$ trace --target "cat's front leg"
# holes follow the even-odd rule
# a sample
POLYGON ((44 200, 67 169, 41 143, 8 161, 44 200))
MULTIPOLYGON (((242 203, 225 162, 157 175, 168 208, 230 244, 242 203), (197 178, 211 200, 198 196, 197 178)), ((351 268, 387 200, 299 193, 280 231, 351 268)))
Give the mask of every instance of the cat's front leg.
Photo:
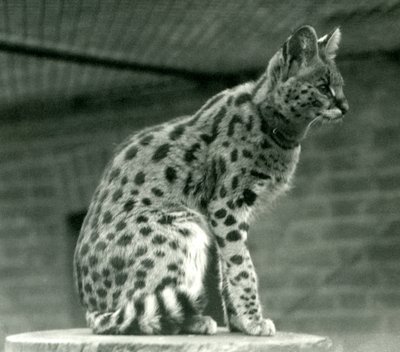
POLYGON ((254 267, 246 243, 248 228, 246 220, 249 213, 242 208, 234 206, 235 202, 227 200, 223 202, 219 201, 213 203, 210 207, 210 224, 215 236, 219 249, 223 279, 222 298, 223 298, 228 327, 233 331, 239 330, 251 335, 266 335, 270 336, 275 334, 275 326, 271 320, 263 318, 258 292, 257 278, 254 267))

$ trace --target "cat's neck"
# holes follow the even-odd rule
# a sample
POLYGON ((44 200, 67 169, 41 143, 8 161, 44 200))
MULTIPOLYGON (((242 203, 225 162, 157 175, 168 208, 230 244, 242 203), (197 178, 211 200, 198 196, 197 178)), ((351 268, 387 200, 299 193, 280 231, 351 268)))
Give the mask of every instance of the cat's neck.
POLYGON ((271 103, 271 98, 268 94, 268 77, 266 72, 253 86, 252 99, 263 121, 265 132, 267 132, 273 140, 275 140, 286 149, 291 149, 297 147, 305 137, 308 131, 310 125, 309 121, 302 119, 296 119, 291 116, 285 116, 275 108, 273 103, 271 103))
POLYGON ((297 147, 305 138, 309 128, 309 122, 305 121, 300 121, 294 124, 291 119, 278 112, 272 105, 266 104, 256 104, 258 112, 263 120, 263 132, 266 133, 279 145, 285 149, 292 149, 297 147))

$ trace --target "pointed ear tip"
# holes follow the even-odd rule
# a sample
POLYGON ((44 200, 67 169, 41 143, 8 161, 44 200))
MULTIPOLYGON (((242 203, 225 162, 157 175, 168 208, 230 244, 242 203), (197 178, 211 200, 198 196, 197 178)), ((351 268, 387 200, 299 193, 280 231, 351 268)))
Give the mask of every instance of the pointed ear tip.
POLYGON ((339 25, 338 27, 336 27, 333 33, 337 35, 341 36, 341 29, 339 25))
POLYGON ((306 24, 304 25, 303 25, 297 28, 295 32, 299 32, 304 30, 309 31, 315 34, 316 36, 316 32, 313 26, 306 24))

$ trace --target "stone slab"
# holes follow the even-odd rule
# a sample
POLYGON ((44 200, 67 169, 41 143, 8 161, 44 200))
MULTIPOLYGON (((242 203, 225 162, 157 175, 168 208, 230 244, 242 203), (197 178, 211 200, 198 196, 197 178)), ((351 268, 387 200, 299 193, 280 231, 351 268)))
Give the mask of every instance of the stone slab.
POLYGON ((163 351, 170 352, 197 352, 214 351, 223 352, 227 351, 238 352, 257 352, 261 351, 286 352, 316 352, 332 350, 332 343, 330 339, 325 337, 287 332, 279 332, 273 337, 261 337, 249 336, 238 333, 229 333, 226 329, 220 328, 217 334, 212 336, 187 335, 161 336, 125 336, 95 335, 88 329, 76 329, 41 331, 8 336, 6 339, 5 352, 133 352, 140 351, 159 352, 163 351))

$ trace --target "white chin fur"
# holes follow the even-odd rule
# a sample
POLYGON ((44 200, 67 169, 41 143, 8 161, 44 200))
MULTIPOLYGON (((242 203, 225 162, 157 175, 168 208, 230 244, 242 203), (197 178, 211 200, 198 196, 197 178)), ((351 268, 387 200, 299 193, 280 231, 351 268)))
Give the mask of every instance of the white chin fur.
POLYGON ((334 108, 332 109, 326 110, 323 114, 323 115, 324 120, 335 121, 333 120, 338 120, 342 117, 342 113, 339 108, 334 108))

